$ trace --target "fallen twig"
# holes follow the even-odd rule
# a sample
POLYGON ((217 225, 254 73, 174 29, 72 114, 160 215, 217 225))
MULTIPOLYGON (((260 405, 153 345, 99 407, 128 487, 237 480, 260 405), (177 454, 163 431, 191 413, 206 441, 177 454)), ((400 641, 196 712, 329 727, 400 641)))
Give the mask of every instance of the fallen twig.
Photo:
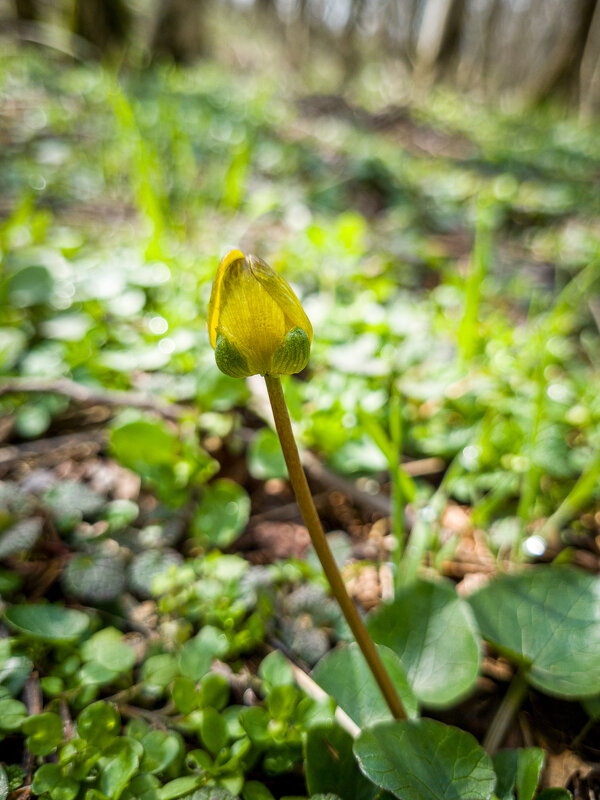
POLYGON ((10 467, 24 460, 42 460, 46 466, 60 462, 75 452, 81 456, 93 456, 101 450, 107 439, 106 431, 95 430, 46 438, 20 444, 4 446, 0 451, 0 467, 10 467))
POLYGON ((117 407, 135 407, 153 411, 168 419, 178 420, 189 410, 178 404, 171 404, 143 393, 131 391, 108 390, 89 387, 66 378, 51 380, 32 378, 9 378, 0 383, 0 395, 23 393, 52 393, 66 396, 83 405, 100 404, 117 407))

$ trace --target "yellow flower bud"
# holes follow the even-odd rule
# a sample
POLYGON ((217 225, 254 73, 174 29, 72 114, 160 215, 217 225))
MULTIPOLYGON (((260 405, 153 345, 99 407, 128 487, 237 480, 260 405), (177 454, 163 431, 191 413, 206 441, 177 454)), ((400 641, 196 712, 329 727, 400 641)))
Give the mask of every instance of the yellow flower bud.
POLYGON ((221 262, 214 281, 208 308, 208 327, 210 342, 214 350, 217 365, 222 372, 233 377, 245 377, 255 374, 270 375, 291 374, 301 371, 308 362, 313 336, 312 326, 298 299, 287 282, 262 260, 253 255, 245 256, 240 250, 231 250, 221 262))

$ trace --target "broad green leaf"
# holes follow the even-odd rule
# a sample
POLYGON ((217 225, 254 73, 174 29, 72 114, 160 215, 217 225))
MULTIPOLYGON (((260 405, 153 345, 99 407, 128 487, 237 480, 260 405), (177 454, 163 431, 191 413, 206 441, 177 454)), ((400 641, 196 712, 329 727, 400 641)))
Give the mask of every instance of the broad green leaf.
POLYGON ((45 792, 49 792, 54 800, 74 800, 79 790, 79 786, 78 782, 69 777, 64 775, 60 766, 56 764, 44 764, 36 771, 32 786, 34 794, 41 794, 45 792))
POLYGON ((196 511, 192 524, 193 536, 202 542, 220 548, 225 548, 232 544, 243 530, 249 518, 250 510, 250 500, 246 491, 240 486, 232 481, 225 479, 218 479, 205 488, 199 505, 196 511))
POLYGON ((198 634, 183 645, 179 655, 179 669, 183 675, 195 681, 199 680, 208 672, 214 658, 224 656, 228 648, 227 640, 224 634, 214 627, 206 625, 198 634))
POLYGON ((266 480, 274 478, 287 478, 287 470, 280 443, 276 433, 268 428, 264 428, 256 433, 249 446, 247 458, 249 473, 258 480, 266 480))
POLYGON ((536 687, 550 694, 571 698, 591 696, 600 693, 600 578, 565 567, 539 566, 533 570, 517 575, 502 575, 469 598, 484 637, 511 659, 528 667, 528 679, 536 687))
POLYGON ((6 800, 9 792, 9 785, 7 776, 4 768, 0 764, 0 800, 6 800))
POLYGON ((368 628, 375 641, 392 649, 399 657, 415 695, 420 702, 433 707, 448 706, 467 694, 473 687, 478 675, 480 654, 478 641, 470 609, 457 595, 454 586, 448 582, 418 580, 401 590, 393 602, 380 608, 368 621, 368 628))
POLYGON ((85 661, 94 661, 109 669, 119 673, 126 672, 132 668, 136 658, 134 650, 123 641, 123 634, 112 626, 101 630, 84 642, 81 648, 81 655, 85 661))
POLYGON ((420 719, 380 723, 362 732, 354 744, 354 751, 361 769, 370 780, 403 800, 490 800, 496 780, 491 761, 472 735, 430 719, 420 719))
POLYGON ((230 685, 226 678, 222 675, 210 672, 201 679, 199 687, 199 695, 198 704, 199 708, 211 707, 222 711, 227 705, 230 693, 230 685))
POLYGON ((497 778, 497 783, 495 792, 498 800, 514 800, 514 790, 516 789, 517 800, 532 800, 537 788, 544 762, 544 751, 539 748, 523 748, 518 750, 514 749, 501 750, 493 756, 493 763, 497 778))
POLYGON ((152 730, 142 738, 143 754, 143 758, 140 767, 141 771, 153 774, 161 773, 170 766, 177 757, 180 751, 180 743, 177 736, 168 734, 160 730, 152 730))
POLYGON ((143 754, 143 747, 137 740, 123 736, 114 740, 104 752, 100 765, 99 789, 113 800, 118 800, 123 790, 137 769, 143 754))
POLYGON ((79 715, 77 721, 77 728, 79 736, 92 746, 102 749, 108 746, 119 733, 121 725, 120 715, 114 706, 104 701, 98 701, 86 707, 79 715))
POLYGON ((17 730, 27 718, 28 714, 27 707, 21 701, 7 697, 3 697, 0 701, 0 730, 8 731, 17 730))
POLYGON ((267 689, 277 686, 288 685, 292 685, 295 683, 293 670, 290 663, 280 651, 275 650, 263 658, 258 671, 259 676, 263 681, 267 689))
POLYGON ((194 708, 198 707, 199 701, 199 693, 196 688, 196 682, 190 678, 182 676, 177 676, 173 682, 171 690, 171 695, 173 702, 178 710, 183 714, 189 714, 194 708))
MULTIPOLYGON (((312 671, 312 677, 337 703, 359 727, 363 728, 380 721, 391 719, 391 714, 378 686, 358 646, 353 644, 339 646, 323 657, 312 671)), ((407 681, 406 673, 398 656, 388 648, 378 644, 378 651, 399 695, 408 716, 412 719, 418 715, 418 707, 416 698, 407 681)))
POLYGON ((563 788, 549 788, 544 790, 537 796, 536 800, 572 800, 572 796, 570 792, 563 788))
POLYGON ((382 800, 381 790, 360 772, 353 750, 354 739, 335 723, 312 726, 307 733, 305 748, 305 767, 307 787, 311 796, 318 793, 325 794, 334 792, 346 800, 382 800))
POLYGON ((62 743, 63 733, 63 726, 61 717, 57 714, 50 712, 45 712, 29 717, 22 725, 23 732, 27 735, 26 746, 34 755, 41 756, 45 756, 49 754, 62 743))
POLYGON ((169 654, 160 654, 155 656, 152 656, 145 661, 142 668, 142 678, 152 688, 164 689, 179 673, 178 659, 174 656, 169 654))
POLYGON ((22 632, 40 640, 52 642, 66 642, 75 641, 83 636, 87 632, 89 625, 89 618, 85 613, 72 609, 68 609, 58 605, 42 604, 32 604, 30 605, 13 605, 6 609, 4 616, 11 625, 22 632))

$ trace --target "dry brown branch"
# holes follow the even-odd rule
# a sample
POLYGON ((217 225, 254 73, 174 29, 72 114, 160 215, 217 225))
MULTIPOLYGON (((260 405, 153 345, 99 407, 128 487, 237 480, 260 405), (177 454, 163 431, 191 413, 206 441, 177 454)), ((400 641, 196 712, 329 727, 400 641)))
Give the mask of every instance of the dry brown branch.
POLYGON ((116 407, 135 407, 153 411, 168 419, 178 420, 189 410, 179 404, 170 404, 159 398, 155 398, 143 393, 130 391, 108 390, 88 387, 67 378, 52 380, 33 378, 10 378, 0 382, 0 396, 22 393, 51 393, 63 395, 83 405, 98 404, 116 407))

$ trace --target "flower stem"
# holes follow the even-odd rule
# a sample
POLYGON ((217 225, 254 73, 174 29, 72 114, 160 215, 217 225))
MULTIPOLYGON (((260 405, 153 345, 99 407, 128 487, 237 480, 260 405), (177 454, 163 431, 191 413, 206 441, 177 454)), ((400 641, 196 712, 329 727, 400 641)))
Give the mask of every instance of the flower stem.
POLYGON ((526 694, 528 685, 524 670, 519 670, 513 678, 488 730, 483 742, 483 747, 490 756, 494 754, 503 742, 511 722, 521 706, 526 694))
POLYGON ((335 597, 394 718, 399 719, 405 718, 406 714, 394 685, 367 630, 365 625, 347 591, 340 572, 330 549, 315 507, 300 459, 279 377, 266 375, 265 380, 274 417, 277 432, 280 440, 290 479, 301 513, 312 540, 313 545, 335 597))

